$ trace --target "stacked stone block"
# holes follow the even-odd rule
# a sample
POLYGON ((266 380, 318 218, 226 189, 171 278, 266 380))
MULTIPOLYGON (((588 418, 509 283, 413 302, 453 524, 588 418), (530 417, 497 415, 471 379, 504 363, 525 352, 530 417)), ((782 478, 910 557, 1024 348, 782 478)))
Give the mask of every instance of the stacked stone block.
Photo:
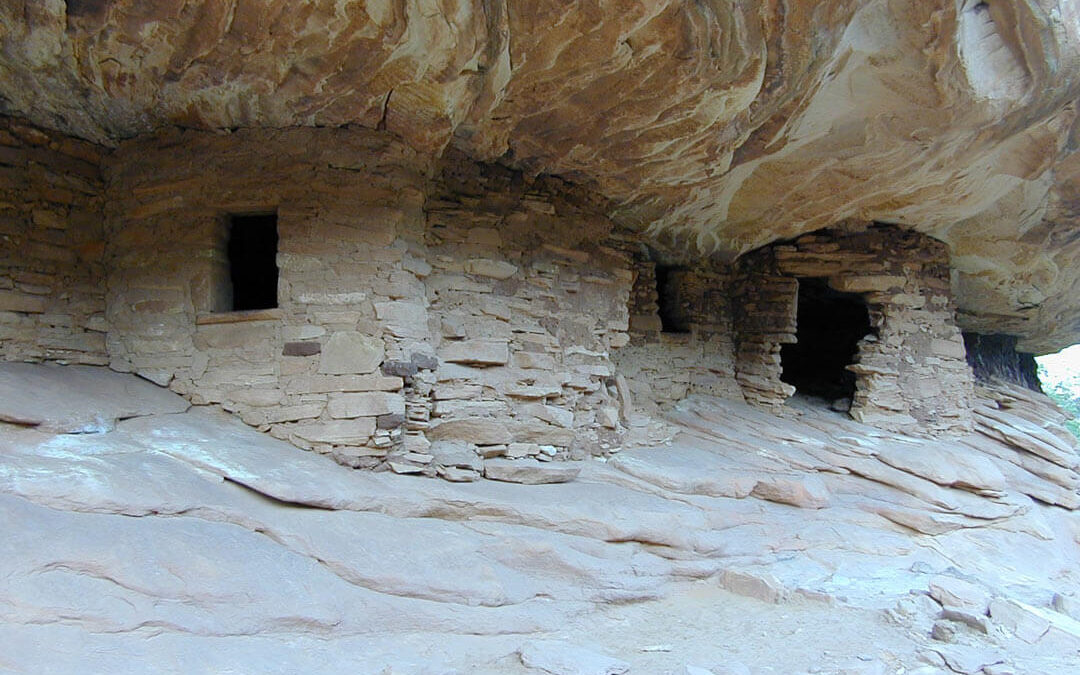
POLYGON ((949 301, 945 247, 930 239, 891 228, 813 235, 746 256, 735 268, 713 260, 689 261, 668 273, 663 299, 658 296, 654 254, 639 235, 614 229, 602 205, 585 191, 553 178, 529 179, 509 169, 475 163, 453 153, 436 165, 384 132, 349 129, 243 130, 223 135, 175 130, 125 142, 112 153, 5 120, 0 128, 0 255, 0 358, 100 363, 139 374, 203 404, 219 404, 253 426, 350 466, 471 480, 508 459, 538 462, 612 452, 620 444, 633 407, 666 406, 694 393, 733 397, 776 408, 792 393, 781 380, 780 345, 795 339, 797 276, 825 276, 836 290, 859 292, 867 299, 878 334, 860 347, 854 416, 880 426, 953 431, 966 425, 971 383, 949 301), (276 213, 278 306, 262 310, 231 311, 227 246, 229 214, 276 213), (660 301, 685 332, 664 331, 660 301))
POLYGON ((52 361, 87 364, 106 364, 102 204, 103 185, 100 168, 103 148, 0 117, 0 360, 52 361))
POLYGON ((780 274, 769 249, 747 255, 739 261, 735 284, 736 344, 735 366, 737 382, 747 403, 776 411, 796 392, 794 387, 782 381, 781 346, 796 342, 797 294, 798 282, 793 278, 780 274))
POLYGON ((526 185, 518 174, 500 168, 482 166, 457 158, 444 165, 427 206, 428 261, 432 269, 426 283, 440 367, 433 388, 429 439, 473 442, 484 457, 531 457, 542 461, 603 452, 619 442, 618 402, 607 386, 615 376, 610 353, 625 344, 630 274, 625 256, 607 241, 612 224, 566 186, 553 182, 526 185))
POLYGON ((732 340, 732 319, 729 296, 732 280, 728 267, 712 260, 689 262, 679 268, 667 290, 666 302, 675 303, 674 312, 685 322, 688 332, 665 332, 660 318, 656 266, 636 234, 621 232, 614 238, 632 260, 634 276, 630 297, 630 344, 615 354, 618 371, 625 377, 635 404, 642 407, 670 405, 694 393, 736 398, 741 396, 734 378, 734 346, 732 340))

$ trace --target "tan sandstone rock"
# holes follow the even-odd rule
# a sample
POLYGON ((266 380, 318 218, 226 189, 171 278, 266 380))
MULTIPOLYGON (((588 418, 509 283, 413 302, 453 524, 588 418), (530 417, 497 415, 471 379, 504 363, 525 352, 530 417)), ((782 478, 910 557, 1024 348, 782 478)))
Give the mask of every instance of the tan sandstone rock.
POLYGON ((358 333, 334 333, 322 346, 319 368, 319 373, 333 375, 366 374, 374 372, 382 362, 384 357, 384 345, 381 339, 358 333))

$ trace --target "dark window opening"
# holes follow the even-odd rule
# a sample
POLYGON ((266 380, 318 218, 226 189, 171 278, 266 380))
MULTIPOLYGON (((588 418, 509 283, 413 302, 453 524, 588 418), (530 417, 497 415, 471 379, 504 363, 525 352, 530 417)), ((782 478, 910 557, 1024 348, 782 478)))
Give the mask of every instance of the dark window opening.
POLYGON ((845 368, 854 362, 860 339, 872 332, 868 308, 864 299, 858 294, 835 291, 829 287, 824 279, 800 277, 797 307, 797 343, 781 346, 782 380, 794 386, 802 394, 833 400, 854 397, 857 376, 845 368))
POLYGON ((661 330, 666 333, 690 333, 690 320, 681 297, 681 288, 685 269, 680 267, 656 265, 655 270, 658 301, 658 314, 661 321, 661 330))
POLYGON ((1041 393, 1042 390, 1038 375, 1038 367, 1033 354, 1017 351, 1018 337, 1001 334, 981 334, 964 332, 963 337, 967 361, 978 381, 991 382, 995 379, 999 379, 1028 388, 1041 393))
POLYGON ((234 215, 230 217, 228 245, 227 251, 232 289, 232 311, 238 311, 276 308, 278 304, 277 292, 278 274, 276 259, 278 239, 276 214, 257 215, 234 215))

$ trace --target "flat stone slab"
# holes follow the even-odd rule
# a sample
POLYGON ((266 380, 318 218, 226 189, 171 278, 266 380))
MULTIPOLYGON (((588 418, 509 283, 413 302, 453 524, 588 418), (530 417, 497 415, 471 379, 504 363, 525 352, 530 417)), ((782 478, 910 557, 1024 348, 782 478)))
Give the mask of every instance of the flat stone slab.
POLYGON ((540 462, 536 460, 524 459, 513 460, 505 459, 489 459, 484 462, 484 476, 491 480, 531 485, 553 483, 563 483, 571 481, 580 473, 582 467, 564 462, 540 462))
POLYGON ((0 363, 0 421, 29 426, 57 433, 98 433, 113 429, 118 420, 149 415, 185 412, 191 405, 177 394, 134 375, 118 373, 101 367, 87 366, 66 366, 20 363, 0 363))
MULTIPOLYGON (((182 414, 145 415, 119 422, 106 434, 55 434, 39 427, 0 424, 0 523, 0 591, 3 663, 15 671, 140 673, 166 662, 188 671, 562 673, 749 673, 739 660, 777 672, 880 672, 874 661, 887 649, 909 673, 918 670, 922 651, 940 668, 966 672, 1077 672, 1080 623, 1043 604, 1056 591, 1062 609, 1075 594, 1074 513, 1034 503, 1012 516, 981 521, 908 494, 917 478, 841 441, 827 447, 788 437, 818 433, 794 419, 751 445, 753 431, 738 416, 719 418, 711 435, 685 433, 669 445, 619 453, 607 463, 488 459, 489 471, 574 472, 572 482, 532 486, 492 480, 461 483, 345 469, 328 458, 258 432, 218 409, 196 407, 182 414), (754 496, 803 497, 801 480, 823 481, 830 507, 817 511, 687 490, 695 469, 706 477, 730 471, 764 484, 754 496), (796 444, 832 457, 878 464, 889 483, 839 471, 824 473, 795 451, 796 444), (955 643, 925 643, 939 614, 987 629, 957 628, 955 643), (887 511, 939 525, 933 539, 895 526, 880 516, 887 511), (616 467, 623 456, 641 460, 629 471, 616 467), (884 608, 896 605, 893 620, 878 621, 884 608)), ((919 491, 942 502, 997 504, 1003 498, 927 482, 919 491)), ((427 448, 437 463, 470 464, 474 446, 441 440, 427 448)), ((853 437, 854 423, 837 417, 825 433, 853 437)))

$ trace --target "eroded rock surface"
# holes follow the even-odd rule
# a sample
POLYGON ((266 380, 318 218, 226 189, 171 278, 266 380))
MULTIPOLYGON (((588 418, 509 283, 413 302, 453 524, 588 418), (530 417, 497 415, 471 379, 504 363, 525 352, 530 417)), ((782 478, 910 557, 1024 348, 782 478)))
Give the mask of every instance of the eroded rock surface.
POLYGON ((0 363, 0 421, 34 427, 53 433, 99 433, 112 430, 119 419, 184 412, 191 406, 185 399, 150 382, 97 367, 73 366, 46 366, 22 363, 0 363))
POLYGON ((389 130, 426 154, 437 155, 452 147, 480 160, 498 160, 534 174, 550 172, 589 186, 611 201, 610 212, 621 224, 671 235, 685 248, 734 254, 851 218, 908 224, 950 245, 965 329, 1022 335, 1021 350, 1042 353, 1078 340, 1076 207, 1080 186, 1074 102, 1080 89, 1080 10, 1073 2, 889 2, 885 0, 770 3, 709 2, 505 3, 341 3, 280 0, 267 4, 203 2, 146 4, 129 0, 5 3, 0 10, 0 110, 107 145, 169 125, 221 130, 249 127, 358 125, 389 130))
MULTIPOLYGON (((3 666, 16 672, 257 670, 422 673, 444 668, 483 673, 590 672, 887 672, 974 671, 989 666, 1016 672, 1074 672, 1079 666, 1080 624, 1068 614, 1080 589, 1076 538, 1077 474, 1032 452, 1030 438, 1050 434, 1063 462, 1075 466, 1075 447, 1057 432, 1054 407, 1036 395, 1001 385, 979 390, 986 406, 1030 423, 997 439, 989 428, 962 441, 934 441, 879 432, 798 400, 784 419, 716 398, 694 397, 672 411, 667 424, 678 432, 670 443, 623 450, 609 460, 565 463, 581 472, 573 482, 528 486, 484 479, 461 483, 345 469, 328 458, 268 437, 221 412, 201 407, 175 415, 129 403, 136 416, 98 433, 68 433, 0 422, 0 599, 3 666), (895 461, 933 448, 938 465, 895 461)), ((54 366, 25 366, 36 370, 39 395, 58 396, 67 384, 54 366)), ((133 377, 104 372, 140 392, 144 384, 133 377)), ((99 416, 118 403, 109 398, 98 405, 99 416)))

